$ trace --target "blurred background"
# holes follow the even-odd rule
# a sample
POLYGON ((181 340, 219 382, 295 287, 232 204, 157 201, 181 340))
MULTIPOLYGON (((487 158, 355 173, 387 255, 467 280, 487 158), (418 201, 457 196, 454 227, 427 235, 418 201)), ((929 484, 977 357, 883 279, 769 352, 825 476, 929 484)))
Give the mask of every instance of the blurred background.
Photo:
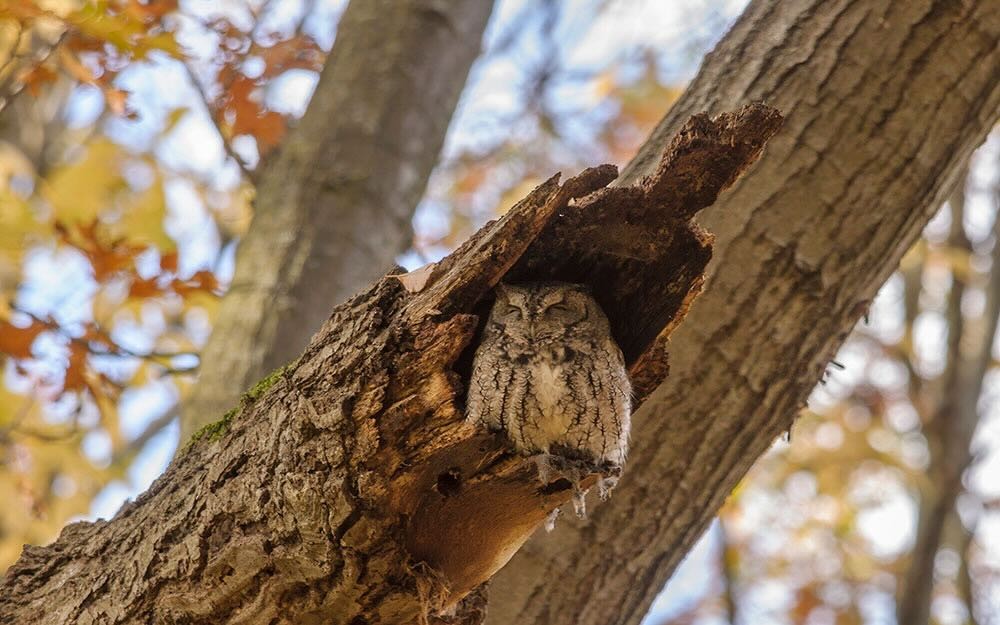
MULTIPOLYGON (((24 543, 47 543, 69 520, 107 518, 161 474, 178 445, 176 406, 191 389, 218 304, 233 275, 234 252, 252 217, 255 172, 305 110, 346 3, 336 0, 51 1, 0 1, 0 365, 0 571, 15 561, 24 543)), ((1000 623, 1000 383, 994 347, 1000 301, 999 134, 994 133, 967 164, 966 175, 876 298, 818 387, 791 433, 758 462, 656 601, 645 623, 740 624, 761 623, 894 624, 900 586, 932 592, 932 622, 947 625, 1000 623)), ((499 0, 428 190, 413 220, 414 244, 398 261, 410 269, 438 259, 548 176, 604 162, 625 165, 741 11, 744 0, 499 0)))

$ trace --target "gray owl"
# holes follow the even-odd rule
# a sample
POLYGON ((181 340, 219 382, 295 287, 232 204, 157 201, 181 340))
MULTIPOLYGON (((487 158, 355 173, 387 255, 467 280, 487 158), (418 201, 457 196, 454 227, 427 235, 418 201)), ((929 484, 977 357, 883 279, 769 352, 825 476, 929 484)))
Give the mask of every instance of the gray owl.
POLYGON ((526 454, 549 453, 622 467, 626 456, 630 427, 631 391, 622 352, 611 336, 607 317, 583 285, 563 283, 539 283, 520 286, 500 285, 474 361, 467 403, 467 419, 491 430, 505 432, 516 448, 526 454))

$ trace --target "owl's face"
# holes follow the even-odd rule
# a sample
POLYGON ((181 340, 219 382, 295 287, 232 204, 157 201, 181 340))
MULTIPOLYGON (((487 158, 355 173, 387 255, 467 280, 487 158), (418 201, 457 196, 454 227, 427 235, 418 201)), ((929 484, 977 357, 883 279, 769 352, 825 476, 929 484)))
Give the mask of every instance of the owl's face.
POLYGON ((608 320, 592 297, 579 285, 564 283, 550 283, 522 287, 510 285, 500 285, 497 289, 497 299, 492 311, 489 322, 492 331, 500 333, 513 340, 525 344, 544 344, 572 337, 593 336, 606 336, 608 332, 608 320))

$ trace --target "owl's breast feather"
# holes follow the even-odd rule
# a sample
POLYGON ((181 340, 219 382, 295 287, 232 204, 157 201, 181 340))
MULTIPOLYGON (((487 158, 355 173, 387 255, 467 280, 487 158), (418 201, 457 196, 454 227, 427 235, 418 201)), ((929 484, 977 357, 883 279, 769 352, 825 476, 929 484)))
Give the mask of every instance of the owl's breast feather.
POLYGON ((566 381, 566 374, 563 365, 539 359, 529 365, 532 389, 538 402, 541 414, 541 418, 537 426, 549 443, 560 438, 570 428, 572 417, 563 409, 569 390, 566 381))

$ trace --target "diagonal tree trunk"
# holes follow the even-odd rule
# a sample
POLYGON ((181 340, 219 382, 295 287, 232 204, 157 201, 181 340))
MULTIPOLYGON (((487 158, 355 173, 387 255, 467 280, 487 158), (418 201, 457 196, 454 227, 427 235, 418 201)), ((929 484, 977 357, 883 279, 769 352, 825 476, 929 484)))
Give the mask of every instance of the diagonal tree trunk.
MULTIPOLYGON (((666 342, 698 292, 711 251, 711 237, 689 221, 747 168, 782 122, 776 111, 757 105, 717 118, 693 117, 668 147, 658 170, 639 185, 604 188, 618 173, 612 165, 593 168, 559 186, 553 177, 498 220, 487 225, 448 258, 423 272, 387 276, 336 310, 297 361, 258 383, 223 420, 203 428, 148 491, 109 521, 71 523, 52 546, 28 547, 0 584, 0 623, 263 623, 401 624, 418 622, 481 623, 482 594, 473 592, 499 568, 554 508, 569 501, 574 487, 564 476, 540 482, 537 465, 464 421, 460 405, 473 342, 492 289, 500 279, 586 281, 608 314, 614 335, 624 352, 639 404, 666 376, 666 342)), ((582 487, 592 484, 600 470, 593 466, 582 487)))
POLYGON ((258 184, 254 222, 240 244, 233 283, 222 303, 211 338, 203 351, 199 379, 182 413, 182 440, 232 406, 245 388, 267 372, 297 357, 334 306, 386 271, 410 242, 412 217, 440 151, 451 118, 472 63, 479 54, 482 35, 491 11, 493 1, 353 0, 342 15, 335 43, 305 115, 283 144, 277 157, 266 162, 258 184))
POLYGON ((578 625, 636 624, 728 494, 753 463, 794 420, 827 363, 900 258, 950 190, 959 171, 1000 115, 1000 5, 993 1, 755 0, 705 61, 700 72, 619 180, 627 185, 652 168, 659 147, 692 111, 716 111, 761 98, 788 117, 758 165, 698 220, 718 236, 705 291, 671 342, 671 377, 635 416, 629 469, 612 504, 597 508, 591 519, 530 542, 491 583, 490 624, 578 625))

